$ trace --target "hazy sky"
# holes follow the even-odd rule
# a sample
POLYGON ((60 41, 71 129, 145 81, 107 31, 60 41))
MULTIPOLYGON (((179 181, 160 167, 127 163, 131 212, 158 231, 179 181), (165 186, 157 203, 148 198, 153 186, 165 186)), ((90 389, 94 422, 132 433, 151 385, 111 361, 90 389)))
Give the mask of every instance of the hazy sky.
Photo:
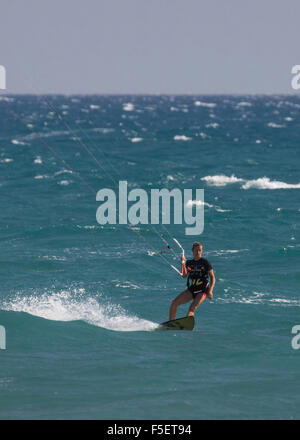
POLYGON ((300 90, 294 91, 291 86, 291 67, 300 63, 300 0, 81 0, 0 0, 0 65, 5 65, 7 77, 7 92, 12 93, 180 93, 209 94, 214 93, 291 93, 300 94, 300 90))

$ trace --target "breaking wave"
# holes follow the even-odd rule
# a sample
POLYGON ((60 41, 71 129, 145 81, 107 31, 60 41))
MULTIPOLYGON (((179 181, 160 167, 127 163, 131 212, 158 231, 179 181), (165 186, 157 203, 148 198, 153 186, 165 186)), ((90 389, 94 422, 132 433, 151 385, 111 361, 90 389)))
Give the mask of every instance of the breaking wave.
POLYGON ((96 298, 88 296, 84 289, 73 289, 71 290, 63 290, 59 292, 45 292, 41 294, 35 293, 25 297, 23 292, 18 294, 13 298, 0 303, 0 309, 8 311, 23 312, 49 320, 60 321, 72 321, 81 320, 92 325, 115 331, 148 331, 153 330, 159 326, 156 323, 142 319, 128 313, 119 305, 113 304, 106 300, 101 295, 96 298))
POLYGON ((241 187, 242 189, 247 190, 251 188, 254 188, 262 190, 269 189, 267 190, 286 189, 300 189, 300 183, 294 184, 290 184, 285 182, 277 181, 271 181, 269 177, 264 177, 252 180, 247 180, 239 178, 234 175, 229 176, 223 175, 214 175, 212 176, 206 176, 200 179, 208 183, 208 185, 221 187, 222 186, 226 186, 230 184, 239 183, 243 183, 241 187))

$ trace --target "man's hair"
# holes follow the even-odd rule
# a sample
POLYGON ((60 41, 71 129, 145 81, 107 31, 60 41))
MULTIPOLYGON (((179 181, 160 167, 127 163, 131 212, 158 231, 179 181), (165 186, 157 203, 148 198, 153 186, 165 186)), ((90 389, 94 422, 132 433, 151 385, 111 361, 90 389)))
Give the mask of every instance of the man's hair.
POLYGON ((194 250, 194 248, 199 247, 203 250, 203 246, 202 243, 198 242, 194 242, 193 245, 192 250, 194 250))

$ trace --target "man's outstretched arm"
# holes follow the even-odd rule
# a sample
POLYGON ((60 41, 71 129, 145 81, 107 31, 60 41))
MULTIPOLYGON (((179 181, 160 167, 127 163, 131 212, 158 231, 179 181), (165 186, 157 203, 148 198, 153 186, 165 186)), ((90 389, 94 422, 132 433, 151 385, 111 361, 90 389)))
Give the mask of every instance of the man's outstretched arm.
POLYGON ((213 298, 213 291, 215 284, 215 278, 213 270, 211 269, 209 272, 210 282, 210 286, 208 294, 208 298, 211 299, 213 298))

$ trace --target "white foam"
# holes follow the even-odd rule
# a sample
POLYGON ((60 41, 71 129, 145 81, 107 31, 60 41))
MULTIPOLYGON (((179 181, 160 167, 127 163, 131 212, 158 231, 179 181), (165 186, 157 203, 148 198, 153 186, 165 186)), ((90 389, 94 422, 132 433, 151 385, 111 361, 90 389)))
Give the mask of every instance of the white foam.
POLYGON ((235 177, 237 176, 232 175, 229 177, 225 175, 216 175, 212 176, 206 176, 200 179, 203 181, 206 181, 208 184, 216 186, 225 186, 228 184, 240 182, 242 182, 245 180, 235 177))
POLYGON ((296 184, 288 184, 284 182, 278 181, 271 181, 268 177, 265 177, 254 180, 251 180, 247 181, 243 186, 242 184, 242 188, 246 190, 250 188, 265 189, 273 190, 280 189, 299 189, 300 187, 300 183, 296 184))
POLYGON ((103 134, 106 134, 111 133, 115 131, 113 128, 109 128, 95 127, 97 128, 93 128, 91 131, 99 132, 103 134))
POLYGON ((71 181, 66 180, 62 180, 59 182, 57 183, 62 186, 66 186, 71 185, 69 184, 73 182, 71 181))
POLYGON ((210 255, 225 256, 228 254, 236 254, 242 252, 248 251, 248 249, 225 249, 227 250, 219 249, 221 250, 211 251, 209 253, 210 255))
POLYGON ((54 173, 54 175, 58 175, 66 173, 73 174, 73 171, 72 170, 64 169, 59 171, 58 171, 54 173))
POLYGON ((203 132, 199 132, 201 133, 198 133, 195 135, 204 139, 208 138, 209 136, 203 132))
POLYGON ((240 102, 236 105, 239 107, 251 107, 252 105, 252 104, 246 101, 241 101, 243 102, 240 102))
POLYGON ((197 200, 188 200, 188 202, 186 204, 187 207, 190 207, 194 205, 199 206, 204 205, 202 206, 206 206, 210 208, 214 208, 216 211, 221 212, 229 212, 232 210, 225 210, 221 208, 218 206, 209 204, 209 203, 197 200))
POLYGON ((140 142, 144 139, 143 138, 136 137, 134 138, 133 139, 132 137, 131 142, 135 143, 140 142))
POLYGON ((271 181, 269 177, 264 177, 252 180, 247 180, 239 178, 234 175, 229 176, 223 175, 214 175, 212 176, 206 176, 200 179, 203 181, 206 181, 208 185, 216 186, 220 187, 239 182, 243 182, 242 189, 247 190, 250 188, 274 190, 279 189, 300 189, 300 183, 294 184, 289 184, 285 182, 277 181, 271 181))
POLYGON ((105 227, 102 225, 86 225, 84 226, 80 225, 76 225, 76 227, 85 229, 102 229, 105 227))
POLYGON ((264 304, 272 306, 291 307, 300 307, 300 300, 295 299, 279 298, 273 298, 269 296, 271 295, 267 293, 257 292, 251 292, 247 295, 243 294, 237 292, 233 294, 233 292, 229 289, 224 289, 225 294, 222 298, 222 295, 215 299, 216 302, 227 303, 231 303, 250 304, 254 305, 259 304, 264 304))
POLYGON ((200 101, 195 101, 194 105, 196 106, 200 106, 205 107, 212 108, 216 107, 216 104, 214 103, 208 103, 200 101))
POLYGON ((215 207, 216 211, 219 212, 223 213, 227 212, 231 212, 231 210, 226 210, 219 207, 215 207))
POLYGON ((14 98, 10 98, 5 96, 0 96, 0 102, 1 100, 3 101, 10 102, 14 102, 15 100, 14 98))
POLYGON ((284 125, 277 124, 273 122, 271 122, 267 124, 269 127, 276 128, 283 128, 286 126, 284 125))
POLYGON ((44 256, 38 258, 40 258, 51 261, 67 261, 67 258, 66 257, 62 257, 56 256, 55 255, 51 256, 46 255, 44 256))
POLYGON ((49 320, 60 321, 74 321, 79 320, 84 321, 92 325, 116 331, 147 331, 152 330, 158 327, 156 323, 130 315, 119 305, 112 304, 101 297, 96 298, 88 296, 84 288, 79 289, 74 289, 57 292, 45 292, 39 295, 35 294, 28 296, 24 296, 24 294, 19 294, 11 300, 0 304, 0 309, 10 311, 23 312, 49 320))
POLYGON ((47 175, 37 175, 33 178, 38 180, 43 179, 47 179, 50 177, 47 175))
POLYGON ((141 287, 135 284, 128 281, 127 281, 111 280, 116 283, 115 286, 121 288, 130 288, 134 290, 138 289, 142 288, 141 287))
POLYGON ((215 128, 219 127, 219 124, 217 123, 212 123, 204 125, 208 128, 211 128, 209 127, 214 128, 215 128))
POLYGON ((14 139, 12 139, 11 142, 12 144, 17 145, 27 145, 25 142, 14 139))
POLYGON ((35 164, 42 164, 42 160, 40 156, 37 156, 35 160, 34 161, 35 164))
POLYGON ((174 140, 179 141, 187 141, 191 140, 191 138, 184 135, 175 135, 174 138, 174 140))
POLYGON ((129 112, 134 110, 134 105, 131 103, 127 103, 123 105, 123 110, 129 112))
POLYGON ((188 200, 186 204, 187 207, 190 207, 194 205, 197 206, 207 206, 211 208, 215 207, 214 206, 206 202, 204 202, 200 200, 188 200))

